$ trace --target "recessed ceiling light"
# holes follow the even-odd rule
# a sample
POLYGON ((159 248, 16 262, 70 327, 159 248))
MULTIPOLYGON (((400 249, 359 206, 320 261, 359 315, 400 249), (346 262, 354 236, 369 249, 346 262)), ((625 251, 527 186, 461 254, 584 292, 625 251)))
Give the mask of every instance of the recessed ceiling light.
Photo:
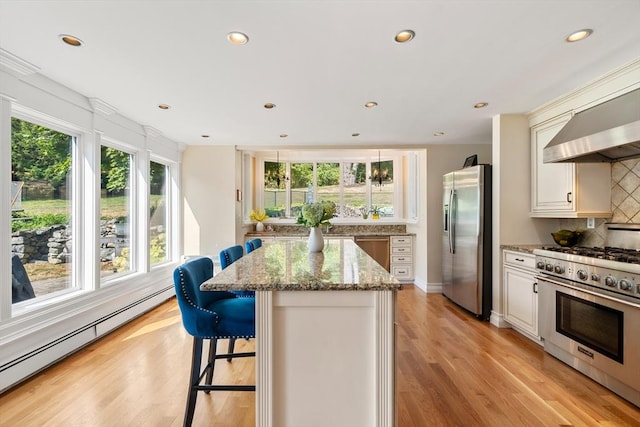
POLYGON ((366 103, 363 105, 367 108, 373 108, 377 106, 379 104, 376 102, 371 101, 366 103))
POLYGON ((285 133, 281 134, 280 135, 279 134, 280 138, 284 138, 288 137, 288 134, 283 134, 285 133))
POLYGON ((159 104, 158 107, 159 108, 163 110, 167 110, 171 108, 169 105, 165 104, 159 104))
POLYGON ((237 45, 242 45, 248 43, 249 39, 247 35, 241 32, 234 32, 236 31, 228 33, 227 38, 230 43, 237 45))
POLYGON ((75 47, 79 47, 83 45, 84 43, 82 40, 74 36, 66 34, 62 34, 58 35, 59 39, 65 43, 66 44, 75 47))
POLYGON ((276 105, 272 103, 265 103, 264 106, 265 109, 274 109, 272 108, 276 107, 276 105))
POLYGON ((444 132, 440 131, 436 132, 435 133, 434 131, 433 136, 437 137, 444 136, 445 134, 444 132))
POLYGON ((360 133, 352 133, 352 137, 356 137, 360 136, 360 133))
POLYGON ((480 102, 475 104, 474 103, 474 108, 479 109, 479 108, 483 108, 489 105, 488 104, 487 102, 480 102))
POLYGON ((403 30, 399 32, 398 32, 395 37, 395 41, 399 43, 404 43, 412 40, 415 36, 415 32, 411 30, 403 30))
POLYGON ((592 34, 593 30, 591 29, 583 29, 576 31, 571 34, 564 39, 568 42, 574 42, 582 40, 586 38, 592 34))

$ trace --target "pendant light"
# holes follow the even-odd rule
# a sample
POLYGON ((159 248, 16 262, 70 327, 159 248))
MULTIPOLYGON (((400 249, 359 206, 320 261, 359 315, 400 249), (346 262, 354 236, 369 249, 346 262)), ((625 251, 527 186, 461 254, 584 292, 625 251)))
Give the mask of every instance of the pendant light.
POLYGON ((381 168, 381 157, 380 150, 378 150, 378 160, 377 169, 372 170, 372 175, 370 178, 374 184, 380 187, 380 190, 383 185, 383 181, 387 179, 387 171, 383 172, 381 168))
POLYGON ((277 151, 277 164, 276 183, 278 188, 280 188, 280 185, 282 181, 287 181, 288 177, 286 176, 286 172, 281 176, 280 170, 279 151, 277 151))

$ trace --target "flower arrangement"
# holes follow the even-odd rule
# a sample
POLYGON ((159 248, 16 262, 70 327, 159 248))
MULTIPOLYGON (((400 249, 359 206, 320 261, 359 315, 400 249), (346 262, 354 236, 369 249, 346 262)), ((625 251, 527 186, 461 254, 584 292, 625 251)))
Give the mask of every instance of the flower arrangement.
POLYGON ((363 219, 367 219, 368 218, 369 210, 365 207, 361 207, 360 210, 361 214, 363 219))
POLYGON ((370 212, 372 215, 372 219, 379 219, 380 212, 381 210, 380 208, 376 206, 372 206, 370 210, 370 212))
POLYGON ((263 221, 269 217, 264 209, 253 209, 250 214, 249 217, 252 221, 262 222, 263 221))
POLYGON ((336 206, 334 202, 328 201, 323 201, 319 202, 304 204, 297 219, 297 224, 302 224, 307 227, 317 227, 321 225, 328 225, 330 224, 329 220, 333 217, 336 211, 336 206))

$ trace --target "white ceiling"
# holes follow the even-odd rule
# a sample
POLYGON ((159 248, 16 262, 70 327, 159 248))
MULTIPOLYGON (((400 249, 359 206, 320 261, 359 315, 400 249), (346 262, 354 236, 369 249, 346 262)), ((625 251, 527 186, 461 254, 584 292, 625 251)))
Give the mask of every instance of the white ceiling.
POLYGON ((40 73, 88 97, 96 97, 116 108, 119 113, 182 143, 251 146, 385 146, 442 143, 491 143, 491 116, 503 113, 525 113, 640 57, 640 0, 561 0, 287 1, 117 1, 0 1, 0 48, 40 68, 40 73), (593 35, 580 43, 565 43, 566 35, 581 28, 593 28, 593 35), (245 46, 230 45, 225 36, 233 30, 245 32, 251 39, 245 46), (408 44, 398 44, 393 40, 396 31, 412 28, 417 36, 408 44), (57 38, 62 33, 78 36, 86 45, 72 49, 57 38), (363 103, 376 100, 378 108, 365 109, 363 103), (490 103, 485 109, 472 108, 480 100, 490 103), (156 105, 166 103, 172 108, 163 112, 156 105), (264 103, 276 103, 276 109, 265 110, 264 103), (441 138, 432 136, 438 130, 446 133, 441 138))

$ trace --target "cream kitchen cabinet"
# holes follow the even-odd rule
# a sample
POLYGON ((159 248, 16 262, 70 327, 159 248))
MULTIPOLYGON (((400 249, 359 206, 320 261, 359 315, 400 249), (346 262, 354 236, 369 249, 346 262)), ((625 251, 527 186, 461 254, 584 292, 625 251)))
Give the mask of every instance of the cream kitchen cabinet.
POLYGON ((503 250, 503 286, 504 320, 518 330, 534 340, 539 340, 538 325, 538 296, 537 283, 535 277, 535 257, 531 254, 507 250, 503 250))
POLYGON ((400 282, 411 282, 414 280, 413 265, 413 236, 406 235, 402 236, 390 236, 390 271, 400 282))
POLYGON ((532 165, 531 194, 531 209, 530 216, 537 217, 570 218, 611 217, 611 167, 609 163, 543 163, 543 149, 571 118, 571 113, 567 113, 556 118, 531 127, 532 165))

